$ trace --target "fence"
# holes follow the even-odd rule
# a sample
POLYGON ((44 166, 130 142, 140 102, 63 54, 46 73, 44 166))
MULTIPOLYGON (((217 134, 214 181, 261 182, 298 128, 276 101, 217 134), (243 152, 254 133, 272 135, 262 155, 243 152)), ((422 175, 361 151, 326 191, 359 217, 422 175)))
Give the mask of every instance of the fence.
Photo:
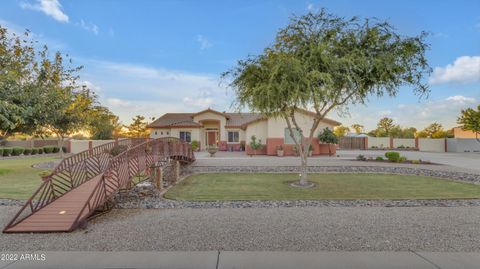
POLYGON ((366 141, 365 137, 340 137, 339 140, 339 148, 342 149, 359 149, 363 150, 367 148, 367 139, 366 141))
POLYGON ((447 139, 447 151, 450 152, 476 152, 476 153, 480 152, 480 141, 470 138, 457 138, 455 139, 447 139))

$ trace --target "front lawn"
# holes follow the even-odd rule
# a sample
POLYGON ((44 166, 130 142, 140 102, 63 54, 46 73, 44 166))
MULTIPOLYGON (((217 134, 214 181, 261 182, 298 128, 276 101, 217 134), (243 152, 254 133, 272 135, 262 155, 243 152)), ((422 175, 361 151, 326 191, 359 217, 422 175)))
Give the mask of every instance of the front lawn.
POLYGON ((297 180, 298 174, 256 173, 207 173, 193 175, 185 179, 166 193, 165 197, 170 199, 183 200, 209 201, 220 200, 315 200, 330 199, 334 200, 363 199, 457 199, 480 198, 480 186, 466 183, 455 182, 436 178, 412 175, 352 173, 326 173, 309 175, 309 180, 317 184, 314 188, 302 189, 289 186, 289 182, 297 180))
POLYGON ((47 162, 55 160, 55 157, 33 157, 29 158, 11 159, 0 160, 0 198, 21 199, 25 199, 29 198, 42 182, 39 173, 45 170, 30 167, 34 164, 37 163, 47 162))

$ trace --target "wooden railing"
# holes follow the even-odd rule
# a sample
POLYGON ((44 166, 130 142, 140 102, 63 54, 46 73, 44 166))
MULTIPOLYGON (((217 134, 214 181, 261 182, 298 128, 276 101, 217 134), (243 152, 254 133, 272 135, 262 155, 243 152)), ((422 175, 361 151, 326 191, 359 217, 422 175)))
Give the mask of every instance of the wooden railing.
POLYGON ((135 176, 144 171, 148 174, 151 167, 157 165, 170 158, 185 162, 193 162, 195 158, 190 145, 176 138, 158 138, 160 139, 124 140, 107 144, 82 152, 63 161, 49 176, 45 177, 42 184, 6 227, 5 229, 12 227, 58 198, 91 179, 101 174, 101 178, 89 195, 88 199, 77 216, 72 228, 76 228, 79 224, 89 216, 100 206, 106 203, 119 189, 127 187, 135 176), (115 156, 110 155, 110 150, 117 145, 126 146, 124 151, 115 156))
POLYGON ((105 203, 109 199, 113 197, 114 193, 120 189, 127 187, 131 183, 133 178, 140 173, 145 171, 148 173, 149 169, 168 159, 173 159, 189 163, 195 160, 194 154, 190 145, 176 138, 160 138, 143 143, 131 148, 115 157, 111 159, 104 173, 102 178, 96 186, 94 190, 82 209, 81 213, 77 217, 76 224, 89 216, 94 210, 105 203))
POLYGON ((42 177, 43 181, 39 188, 34 193, 7 226, 10 227, 14 225, 46 206, 66 193, 92 178, 102 173, 106 168, 112 156, 109 152, 116 146, 120 146, 126 150, 139 144, 146 141, 144 138, 134 139, 124 139, 101 145, 66 158, 61 161, 49 175, 42 177))

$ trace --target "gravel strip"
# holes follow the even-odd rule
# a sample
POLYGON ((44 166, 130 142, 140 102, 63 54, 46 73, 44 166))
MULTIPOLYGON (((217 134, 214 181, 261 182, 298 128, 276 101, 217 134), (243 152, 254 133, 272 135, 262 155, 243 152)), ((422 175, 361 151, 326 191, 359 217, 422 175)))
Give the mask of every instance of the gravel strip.
MULTIPOLYGON (((24 250, 38 251, 42 250, 117 251, 164 251, 227 250, 245 251, 276 250, 305 251, 410 251, 480 251, 480 207, 458 207, 454 208, 424 207, 407 208, 363 207, 358 208, 344 207, 308 207, 304 208, 291 208, 209 209, 114 210, 107 214, 92 220, 86 230, 80 230, 70 233, 42 234, 0 234, 0 250, 5 251, 24 250)), ((4 226, 15 213, 19 207, 0 207, 0 225, 4 226)))

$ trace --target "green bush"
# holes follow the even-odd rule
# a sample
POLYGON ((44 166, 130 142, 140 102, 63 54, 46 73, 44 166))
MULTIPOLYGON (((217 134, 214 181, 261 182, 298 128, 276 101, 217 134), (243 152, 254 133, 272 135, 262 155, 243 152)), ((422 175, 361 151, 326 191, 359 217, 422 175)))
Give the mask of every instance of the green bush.
POLYGON ((54 146, 53 149, 53 153, 58 153, 60 151, 60 147, 56 146, 54 146))
POLYGON ((199 149, 200 145, 199 141, 195 140, 194 139, 191 143, 191 147, 193 151, 197 151, 199 149))
POLYGON ((394 162, 398 162, 400 158, 400 153, 398 152, 387 152, 386 151, 385 156, 389 161, 394 162))
POLYGON ((420 164, 420 160, 412 160, 412 162, 411 160, 412 164, 420 164))
POLYGON ((24 152, 22 153, 25 155, 30 155, 32 152, 32 148, 25 148, 24 152))
POLYGON ((338 139, 334 132, 328 128, 325 128, 318 136, 319 141, 324 143, 331 144, 338 144, 338 139))
POLYGON ((13 149, 11 148, 4 148, 3 151, 3 156, 10 156, 12 153, 13 149))
POLYGON ((359 154, 356 158, 356 160, 362 161, 366 161, 367 159, 365 156, 360 154, 360 156, 359 154))
POLYGON ((401 156, 399 159, 399 162, 403 162, 402 163, 407 161, 407 158, 405 156, 401 156))
POLYGON ((39 148, 35 148, 38 150, 38 154, 43 154, 44 152, 43 148, 41 147, 39 148))
POLYGON ((31 151, 31 155, 36 155, 38 152, 38 148, 32 148, 31 151))
POLYGON ((54 151, 54 147, 52 146, 44 146, 43 148, 43 152, 47 154, 52 153, 54 151))
POLYGON ((375 160, 379 161, 383 161, 385 159, 381 156, 377 156, 375 160))
POLYGON ((18 156, 22 154, 23 154, 23 153, 25 149, 26 148, 20 147, 14 147, 12 150, 12 151, 11 155, 14 156, 18 156))
POLYGON ((66 146, 62 146, 62 151, 63 153, 67 153, 67 147, 66 146))

